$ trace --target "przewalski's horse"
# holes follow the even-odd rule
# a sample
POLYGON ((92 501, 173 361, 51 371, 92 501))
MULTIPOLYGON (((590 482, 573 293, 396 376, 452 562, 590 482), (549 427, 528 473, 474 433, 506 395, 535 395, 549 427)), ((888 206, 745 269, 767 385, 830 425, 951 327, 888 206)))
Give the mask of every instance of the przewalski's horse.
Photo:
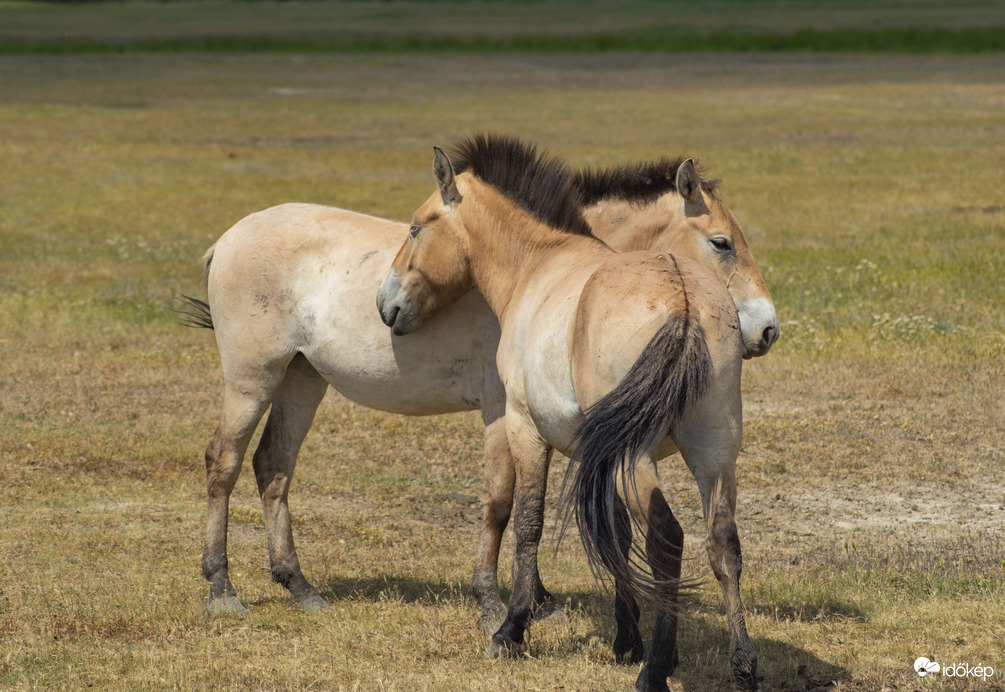
MULTIPOLYGON (((293 602, 309 609, 323 608, 326 603, 302 574, 294 546, 286 497, 299 450, 328 384, 357 404, 412 416, 481 409, 486 426, 484 530, 472 585, 482 613, 480 623, 488 635, 496 630, 506 610, 499 597, 497 575, 499 545, 510 516, 515 478, 503 421, 505 397, 495 366, 499 324, 477 292, 472 292, 427 322, 421 331, 405 339, 391 335, 373 312, 373 297, 409 225, 321 205, 286 204, 248 216, 226 232, 205 257, 209 305, 191 300, 197 325, 215 327, 226 386, 223 416, 207 452, 208 510, 203 572, 211 584, 208 608, 212 612, 244 611, 228 576, 226 551, 228 504, 250 437, 268 406, 273 406, 253 463, 262 498, 273 578, 290 590, 293 602)), ((739 310, 753 316, 740 325, 750 336, 750 356, 767 350, 757 335, 778 336, 774 311, 756 308, 771 301, 739 226, 704 181, 706 205, 686 205, 675 189, 679 178, 692 188, 699 174, 688 161, 661 161, 585 173, 579 181, 596 234, 620 250, 647 247, 674 252, 703 263, 729 286, 739 310)), ((536 591, 538 602, 547 609, 548 593, 540 584, 536 591)))
MULTIPOLYGON (((441 309, 477 287, 502 325, 497 364, 506 394, 505 427, 516 475, 514 529, 517 543, 514 583, 506 620, 492 638, 490 654, 524 652, 524 634, 533 614, 548 465, 553 448, 572 456, 570 490, 581 535, 592 564, 610 572, 615 578, 617 635, 614 650, 622 661, 643 659, 635 594, 644 589, 654 593, 656 616, 650 655, 635 684, 641 690, 667 690, 667 677, 678 666, 676 613, 684 533, 663 497, 658 481, 657 460, 679 450, 698 483, 707 523, 706 547, 710 564, 723 590, 731 639, 730 660, 734 684, 743 690, 756 688, 756 652, 747 634, 739 587, 741 555, 735 520, 735 463, 740 445, 742 422, 740 376, 745 349, 736 307, 724 283, 698 263, 665 252, 619 254, 593 236, 581 210, 573 177, 558 159, 537 156, 535 149, 514 139, 479 136, 461 143, 452 160, 437 148, 433 165, 439 189, 414 215, 409 234, 378 291, 378 311, 396 335, 414 331, 441 309), (643 529, 642 548, 632 547, 631 524, 643 529), (652 575, 640 573, 635 554, 643 553, 652 575)), ((687 175, 677 184, 685 215, 699 215, 714 199, 687 175)))

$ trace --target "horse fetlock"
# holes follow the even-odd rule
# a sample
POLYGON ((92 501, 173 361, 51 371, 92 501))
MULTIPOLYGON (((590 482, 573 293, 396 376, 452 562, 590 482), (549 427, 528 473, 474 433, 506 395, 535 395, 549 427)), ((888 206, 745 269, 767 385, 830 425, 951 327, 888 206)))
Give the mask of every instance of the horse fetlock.
POLYGON ((525 635, 530 616, 530 611, 523 609, 518 609, 515 613, 511 605, 507 618, 492 637, 487 653, 490 657, 496 658, 504 656, 512 658, 516 658, 524 656, 527 650, 525 635))
POLYGON ((632 665, 640 663, 644 658, 644 647, 642 641, 641 634, 637 626, 633 628, 619 628, 613 645, 613 649, 616 660, 619 664, 626 665, 632 665))
POLYGON ((757 664, 757 655, 756 650, 751 642, 747 640, 732 650, 730 656, 730 664, 734 689, 740 692, 753 692, 758 689, 757 664))
POLYGON ((536 579, 535 590, 533 602, 532 619, 540 621, 547 619, 564 620, 566 616, 557 604, 556 600, 552 594, 545 588, 538 575, 536 579))
POLYGON ((538 622, 542 622, 546 621, 552 624, 557 624, 567 622, 569 618, 565 612, 554 602, 549 600, 542 604, 537 605, 533 611, 532 615, 532 619, 538 622))
MULTIPOLYGON (((499 596, 498 579, 495 566, 490 568, 477 564, 472 579, 472 590, 480 606, 484 609, 488 603, 494 605, 498 602, 502 606, 499 596)), ((506 611, 504 605, 502 610, 506 611)))
POLYGON ((291 564, 285 562, 272 566, 271 573, 273 582, 282 586, 290 592, 291 602, 308 610, 321 610, 327 607, 327 603, 319 595, 314 586, 309 583, 303 575, 297 562, 291 564))
POLYGON ((636 681, 634 689, 638 692, 669 692, 666 675, 654 675, 649 666, 643 666, 636 681))
POLYGON ((507 608, 500 598, 498 588, 498 584, 495 574, 476 570, 475 576, 473 580, 473 591, 481 612, 478 622, 479 628, 485 636, 490 636, 497 631, 505 620, 507 613, 507 608))
POLYGON ((203 555, 201 562, 201 566, 203 575, 206 580, 212 582, 216 582, 221 579, 229 582, 227 575, 228 573, 228 561, 225 554, 211 553, 207 550, 203 555))

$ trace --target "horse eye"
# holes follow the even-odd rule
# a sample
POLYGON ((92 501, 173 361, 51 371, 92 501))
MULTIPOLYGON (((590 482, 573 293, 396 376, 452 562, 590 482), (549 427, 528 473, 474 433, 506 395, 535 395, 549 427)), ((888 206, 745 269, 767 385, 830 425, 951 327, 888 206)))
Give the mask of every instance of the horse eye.
POLYGON ((410 237, 414 239, 418 235, 422 228, 422 226, 416 225, 411 225, 409 231, 410 237))
POLYGON ((731 244, 729 239, 724 237, 716 237, 710 239, 710 242, 717 251, 722 252, 727 252, 731 250, 731 244))

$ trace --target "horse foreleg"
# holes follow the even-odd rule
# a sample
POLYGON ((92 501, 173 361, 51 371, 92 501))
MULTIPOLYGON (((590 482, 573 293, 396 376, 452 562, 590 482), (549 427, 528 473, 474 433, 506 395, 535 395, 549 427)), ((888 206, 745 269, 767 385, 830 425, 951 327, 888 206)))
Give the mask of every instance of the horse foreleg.
POLYGON ((207 526, 206 541, 201 563, 204 576, 211 584, 207 608, 211 613, 246 612, 229 578, 227 546, 229 499, 241 469, 243 458, 253 432, 268 405, 268 399, 249 397, 240 392, 240 388, 228 386, 225 396, 224 410, 221 420, 205 453, 207 476, 207 526))
MULTIPOLYGON (((511 515, 516 480, 514 463, 507 438, 504 418, 500 417, 487 424, 485 441, 485 478, 483 508, 483 526, 478 559, 475 566, 472 587, 481 612, 478 622, 480 628, 487 637, 494 633, 505 619, 507 609, 500 597, 498 579, 498 561, 502 540, 511 515)), ((554 597, 545 587, 538 576, 534 590, 534 619, 562 617, 562 612, 555 603, 554 597)))
POLYGON ((744 610, 740 595, 739 584, 742 567, 742 558, 739 538, 734 517, 735 505, 735 484, 728 479, 720 479, 711 494, 708 513, 708 534, 706 540, 706 549, 712 569, 720 585, 723 594, 730 637, 730 662, 733 684, 736 689, 746 691, 755 690, 757 686, 757 654, 746 630, 744 610))
POLYGON ((301 354, 290 362, 283 380, 273 399, 272 406, 261 440, 253 458, 253 464, 264 513, 272 580, 289 590, 292 602, 307 610, 314 611, 327 608, 328 604, 302 574, 293 539, 291 519, 288 503, 288 494, 300 447, 311 426, 317 409, 327 391, 327 383, 301 354))
POLYGON ((506 615, 506 607, 499 596, 498 573, 498 560, 502 539, 511 514, 515 482, 515 470, 506 435, 505 418, 500 417, 487 424, 485 432, 485 478, 483 508, 483 526, 478 559, 475 566, 472 587, 481 611, 478 622, 480 629, 489 636, 498 629, 506 615))
POLYGON ((513 656, 522 655, 526 650, 524 635, 534 612, 535 598, 540 580, 537 557, 543 529, 544 502, 551 449, 540 437, 530 421, 515 422, 508 414, 509 440, 515 464, 515 499, 514 530, 516 546, 513 591, 508 608, 506 619, 492 638, 487 653, 494 657, 506 654, 513 656))

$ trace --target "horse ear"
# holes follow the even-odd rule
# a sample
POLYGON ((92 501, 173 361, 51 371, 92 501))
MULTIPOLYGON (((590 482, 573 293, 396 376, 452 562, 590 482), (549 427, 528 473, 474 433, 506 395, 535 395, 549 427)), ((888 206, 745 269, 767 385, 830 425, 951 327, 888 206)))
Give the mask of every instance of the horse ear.
POLYGON ((460 201, 461 197, 457 188, 454 171, 448 156, 439 148, 434 146, 434 153, 433 170, 444 204, 448 206, 460 201))
POLYGON ((676 187, 679 194, 688 202, 695 204, 701 202, 700 187, 700 177, 691 159, 687 159, 678 168, 676 179, 676 187))

